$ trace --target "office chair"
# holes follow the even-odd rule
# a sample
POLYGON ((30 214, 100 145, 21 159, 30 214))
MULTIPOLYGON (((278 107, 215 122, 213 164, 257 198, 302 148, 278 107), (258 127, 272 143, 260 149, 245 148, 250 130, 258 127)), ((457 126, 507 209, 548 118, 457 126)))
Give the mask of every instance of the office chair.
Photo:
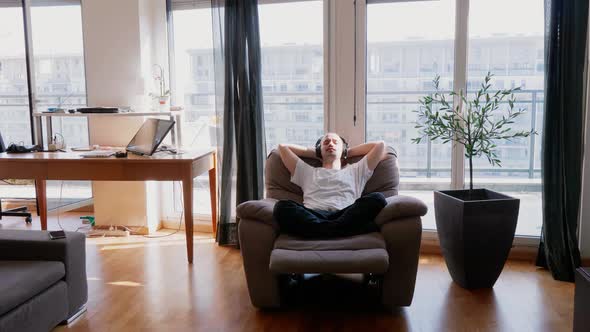
MULTIPOLYGON (((27 207, 19 207, 6 210, 2 210, 2 206, 1 197, 0 199, 0 220, 2 220, 2 217, 7 216, 21 217, 25 217, 25 222, 29 224, 32 223, 32 216, 30 212, 29 213, 27 207)), ((5 152, 6 152, 6 147, 3 140, 1 133, 0 134, 0 153, 5 152)))

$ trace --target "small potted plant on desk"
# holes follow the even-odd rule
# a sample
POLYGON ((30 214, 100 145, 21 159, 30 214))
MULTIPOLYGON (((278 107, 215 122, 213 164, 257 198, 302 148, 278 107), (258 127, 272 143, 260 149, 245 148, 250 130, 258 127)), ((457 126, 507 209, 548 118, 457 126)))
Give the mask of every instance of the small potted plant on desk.
POLYGON ((513 242, 519 211, 519 199, 486 189, 473 189, 473 158, 485 156, 491 165, 502 166, 496 151, 498 141, 524 138, 536 133, 532 131, 515 131, 510 128, 517 118, 524 113, 524 109, 515 109, 515 102, 514 92, 521 88, 504 89, 492 92, 490 82, 493 75, 488 73, 472 100, 468 100, 462 89, 458 94, 453 92, 446 95, 439 90, 439 76, 434 79, 435 92, 420 99, 420 108, 414 112, 418 114, 416 125, 420 135, 412 141, 419 144, 423 139, 439 140, 445 143, 452 142, 464 146, 465 156, 469 163, 469 190, 434 191, 435 216, 440 245, 445 261, 453 280, 462 287, 469 289, 493 287, 503 268, 513 242), (453 98, 457 98, 464 107, 463 112, 459 105, 451 106, 453 98), (501 105, 507 105, 507 110, 500 110, 501 105))
POLYGON ((166 109, 167 105, 169 109, 170 90, 167 87, 165 77, 164 69, 160 65, 156 64, 152 67, 154 67, 154 72, 153 79, 157 85, 158 89, 157 93, 150 93, 150 95, 153 99, 157 100, 160 106, 160 109, 166 109))

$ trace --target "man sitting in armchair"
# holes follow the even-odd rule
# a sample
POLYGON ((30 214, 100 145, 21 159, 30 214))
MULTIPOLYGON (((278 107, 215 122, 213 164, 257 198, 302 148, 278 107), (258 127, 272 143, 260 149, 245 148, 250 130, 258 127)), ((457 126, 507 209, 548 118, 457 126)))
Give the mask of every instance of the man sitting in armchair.
POLYGON ((279 144, 280 158, 291 174, 291 182, 301 187, 303 194, 303 204, 288 200, 282 200, 276 203, 272 214, 283 232, 302 237, 343 237, 379 231, 374 219, 387 203, 385 197, 379 192, 367 194, 361 197, 364 188, 380 161, 386 157, 385 145, 382 141, 365 143, 349 148, 347 143, 339 134, 329 133, 319 139, 313 149, 296 145, 279 144), (319 158, 322 162, 322 167, 313 167, 299 158, 319 158), (342 161, 353 156, 364 156, 359 162, 343 167, 342 161))
POLYGON ((384 148, 383 143, 369 143, 348 149, 345 142, 337 134, 327 134, 316 144, 317 150, 285 145, 270 153, 265 164, 265 184, 266 194, 264 199, 245 202, 237 207, 236 214, 240 221, 238 227, 240 243, 248 289, 253 305, 260 308, 276 308, 282 305, 281 278, 286 275, 313 273, 326 274, 363 274, 379 280, 382 303, 388 308, 411 305, 417 271, 422 229, 421 217, 427 213, 427 206, 416 198, 398 195, 399 183, 399 172, 397 156, 391 147, 384 148), (346 162, 340 159, 348 153, 346 162), (387 205, 383 202, 381 194, 385 196, 387 205), (351 237, 342 234, 359 234, 351 237))

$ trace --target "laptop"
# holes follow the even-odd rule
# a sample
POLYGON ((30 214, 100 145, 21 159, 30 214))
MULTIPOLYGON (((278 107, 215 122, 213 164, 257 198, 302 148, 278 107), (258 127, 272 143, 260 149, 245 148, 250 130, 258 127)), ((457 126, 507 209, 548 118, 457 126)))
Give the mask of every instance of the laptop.
POLYGON ((175 124, 175 121, 172 120, 156 119, 151 118, 146 120, 125 149, 131 153, 150 156, 154 153, 175 124))

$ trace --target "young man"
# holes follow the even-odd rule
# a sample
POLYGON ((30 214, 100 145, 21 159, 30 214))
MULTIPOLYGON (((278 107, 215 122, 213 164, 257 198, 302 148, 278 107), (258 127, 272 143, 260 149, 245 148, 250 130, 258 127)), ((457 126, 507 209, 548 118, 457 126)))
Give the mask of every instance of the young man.
POLYGON ((302 237, 342 237, 378 231, 378 227, 374 222, 375 217, 386 204, 384 196, 380 193, 371 193, 361 197, 364 187, 378 164, 385 156, 385 145, 382 141, 366 143, 347 149, 347 144, 338 134, 328 133, 319 140, 319 149, 286 144, 278 145, 281 159, 291 174, 291 181, 301 187, 303 192, 303 204, 288 200, 281 200, 274 206, 273 215, 283 232, 302 237), (322 167, 315 168, 302 161, 299 157, 310 158, 321 157, 322 167), (342 154, 346 157, 364 156, 359 162, 342 167, 342 154))

